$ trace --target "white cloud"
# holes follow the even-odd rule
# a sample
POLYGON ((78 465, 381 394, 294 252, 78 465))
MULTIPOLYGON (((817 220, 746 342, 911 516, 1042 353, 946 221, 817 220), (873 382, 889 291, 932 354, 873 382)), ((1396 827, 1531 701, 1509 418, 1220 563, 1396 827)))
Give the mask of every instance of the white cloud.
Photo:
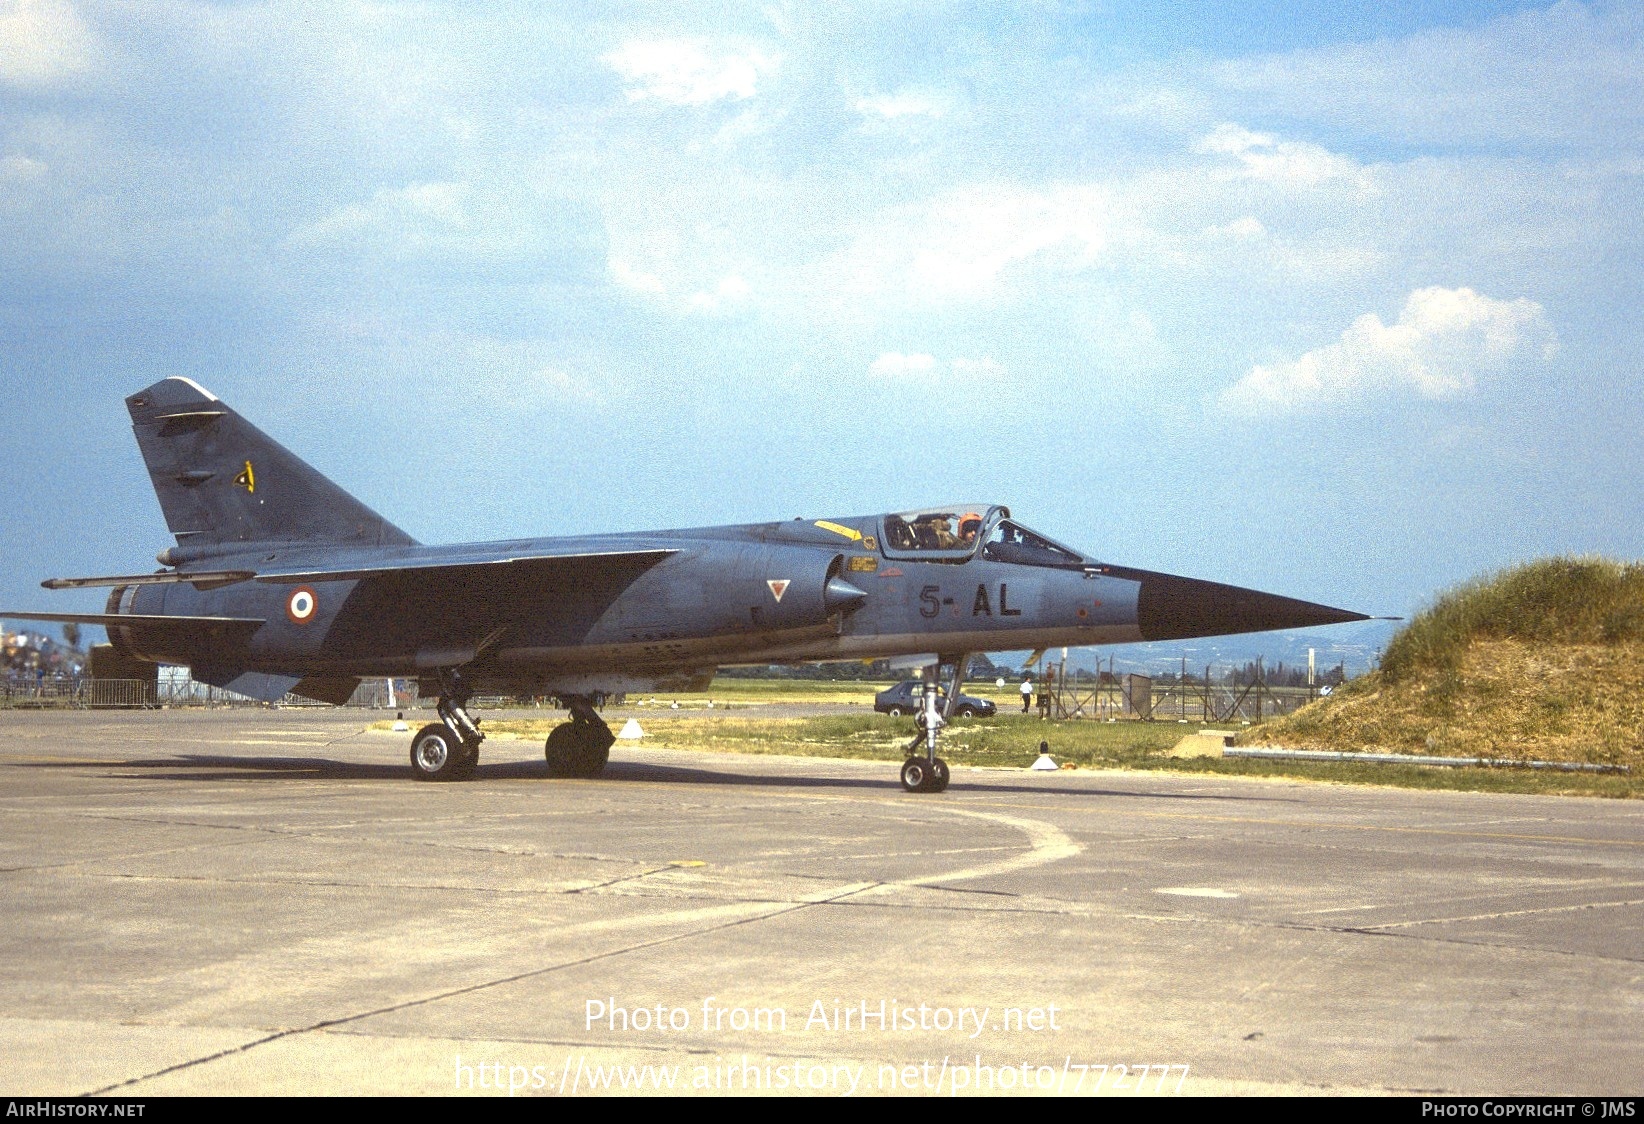
POLYGON ((599 397, 587 380, 579 378, 558 367, 551 366, 540 369, 529 382, 534 382, 535 386, 526 388, 542 391, 562 400, 593 401, 599 397))
POLYGON ((608 261, 608 269, 613 279, 620 285, 630 290, 652 296, 661 296, 666 292, 664 282, 656 274, 637 269, 623 259, 613 258, 608 261))
POLYGON ((601 58, 628 82, 627 97, 630 102, 654 100, 673 105, 701 106, 725 99, 744 100, 755 96, 760 78, 775 71, 780 58, 752 47, 712 53, 707 42, 700 39, 634 40, 601 58))
POLYGON ((20 154, 12 154, 0 159, 0 179, 19 181, 35 179, 45 174, 48 169, 45 163, 20 154))
POLYGON ((1004 375, 1004 367, 990 356, 974 359, 961 357, 942 364, 932 354, 887 352, 878 356, 869 366, 870 374, 883 378, 913 378, 934 380, 946 372, 958 379, 994 379, 1004 375))
POLYGON ((1367 188, 1369 181, 1360 165, 1348 158, 1311 143, 1281 140, 1271 134, 1254 132, 1233 124, 1222 124, 1195 145, 1195 151, 1205 154, 1234 157, 1240 162, 1240 176, 1260 181, 1301 186, 1315 186, 1331 179, 1352 180, 1367 188))
POLYGON ((1040 191, 1014 187, 978 187, 962 189, 915 206, 893 210, 856 238, 839 265, 829 273, 851 279, 854 296, 899 290, 919 301, 948 296, 985 296, 1012 268, 1030 266, 1065 273, 1079 273, 1096 264, 1110 238, 1112 203, 1105 188, 1068 184, 1040 191))
POLYGON ((747 282, 740 276, 732 274, 722 278, 712 290, 698 291, 691 296, 689 304, 697 310, 711 314, 716 314, 731 311, 734 307, 745 303, 751 295, 751 289, 747 282))
POLYGON ((369 200, 344 205, 291 233, 291 244, 304 250, 324 249, 338 255, 364 255, 406 263, 466 262, 531 263, 540 280, 553 273, 597 270, 601 248, 588 232, 587 214, 573 202, 539 191, 531 183, 434 181, 379 188, 369 200))
POLYGON ((352 204, 334 211, 317 222, 306 227, 295 236, 299 242, 332 242, 371 231, 390 235, 402 243, 419 241, 438 228, 461 228, 468 224, 467 203, 473 191, 467 184, 449 182, 427 182, 377 190, 369 203, 352 204))
POLYGON ((1234 240, 1240 242, 1250 242, 1264 238, 1267 234, 1266 226, 1253 216, 1245 216, 1225 224, 1212 226, 1206 229, 1206 234, 1213 238, 1234 240))
POLYGON ((88 29, 73 5, 63 0, 0 0, 0 82, 23 86, 45 85, 83 72, 90 67, 92 47, 88 29))
POLYGON ((1269 366, 1258 365, 1220 397, 1224 405, 1250 415, 1342 405, 1369 398, 1411 391, 1428 400, 1452 399, 1472 391, 1480 375, 1500 370, 1517 359, 1547 359, 1556 351, 1556 337, 1541 305, 1525 298, 1509 301, 1493 299, 1466 288, 1429 287, 1411 292, 1395 324, 1387 325, 1373 312, 1359 317, 1335 343, 1310 351, 1293 361, 1269 366))
POLYGON ((933 356, 923 353, 906 354, 898 352, 886 352, 878 356, 870 365, 869 370, 871 374, 882 377, 917 376, 929 376, 935 372, 936 362, 933 356))
POLYGON ((864 116, 891 119, 914 116, 943 117, 948 107, 947 99, 939 95, 913 90, 904 90, 894 94, 857 97, 853 104, 855 109, 864 116))

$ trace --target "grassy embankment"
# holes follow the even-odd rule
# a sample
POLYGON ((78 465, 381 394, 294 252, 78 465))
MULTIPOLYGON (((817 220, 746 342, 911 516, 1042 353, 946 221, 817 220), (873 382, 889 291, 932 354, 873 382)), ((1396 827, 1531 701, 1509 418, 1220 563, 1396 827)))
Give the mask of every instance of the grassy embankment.
POLYGON ((1634 777, 1609 780, 1598 790, 1644 796, 1638 776, 1644 769, 1644 565, 1589 559, 1542 560, 1467 584, 1446 594, 1392 639, 1378 671, 1351 682, 1333 696, 1243 733, 1240 743, 1341 750, 1364 750, 1629 765, 1634 777))

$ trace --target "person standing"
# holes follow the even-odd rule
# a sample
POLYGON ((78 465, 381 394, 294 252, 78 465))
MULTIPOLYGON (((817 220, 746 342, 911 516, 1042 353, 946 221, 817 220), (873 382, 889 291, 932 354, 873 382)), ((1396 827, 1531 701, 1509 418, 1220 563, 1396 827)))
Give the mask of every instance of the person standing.
POLYGON ((1020 692, 1022 708, 1022 713, 1028 714, 1033 693, 1033 684, 1030 677, 1024 677, 1020 687, 1020 692))

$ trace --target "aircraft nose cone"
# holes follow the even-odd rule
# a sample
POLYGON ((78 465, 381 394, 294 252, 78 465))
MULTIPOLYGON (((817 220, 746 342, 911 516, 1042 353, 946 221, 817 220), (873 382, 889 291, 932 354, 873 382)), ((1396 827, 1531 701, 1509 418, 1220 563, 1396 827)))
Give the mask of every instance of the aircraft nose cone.
POLYGON ((826 609, 830 613, 843 611, 857 607, 868 597, 867 592, 838 576, 829 579, 825 587, 824 598, 826 609))
POLYGON ((1148 574, 1142 578, 1137 605, 1137 626, 1145 640, 1163 640, 1224 635, 1342 623, 1371 619, 1367 615, 1267 593, 1212 582, 1160 574, 1148 574))

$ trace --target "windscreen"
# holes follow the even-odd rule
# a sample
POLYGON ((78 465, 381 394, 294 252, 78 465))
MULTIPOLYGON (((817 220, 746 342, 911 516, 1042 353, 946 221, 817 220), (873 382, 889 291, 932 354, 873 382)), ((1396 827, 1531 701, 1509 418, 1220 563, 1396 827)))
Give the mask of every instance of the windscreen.
POLYGON ((997 524, 987 536, 982 556, 990 560, 1020 564, 1053 567, 1077 566, 1083 564, 1083 557, 1010 520, 1003 520, 997 524))

